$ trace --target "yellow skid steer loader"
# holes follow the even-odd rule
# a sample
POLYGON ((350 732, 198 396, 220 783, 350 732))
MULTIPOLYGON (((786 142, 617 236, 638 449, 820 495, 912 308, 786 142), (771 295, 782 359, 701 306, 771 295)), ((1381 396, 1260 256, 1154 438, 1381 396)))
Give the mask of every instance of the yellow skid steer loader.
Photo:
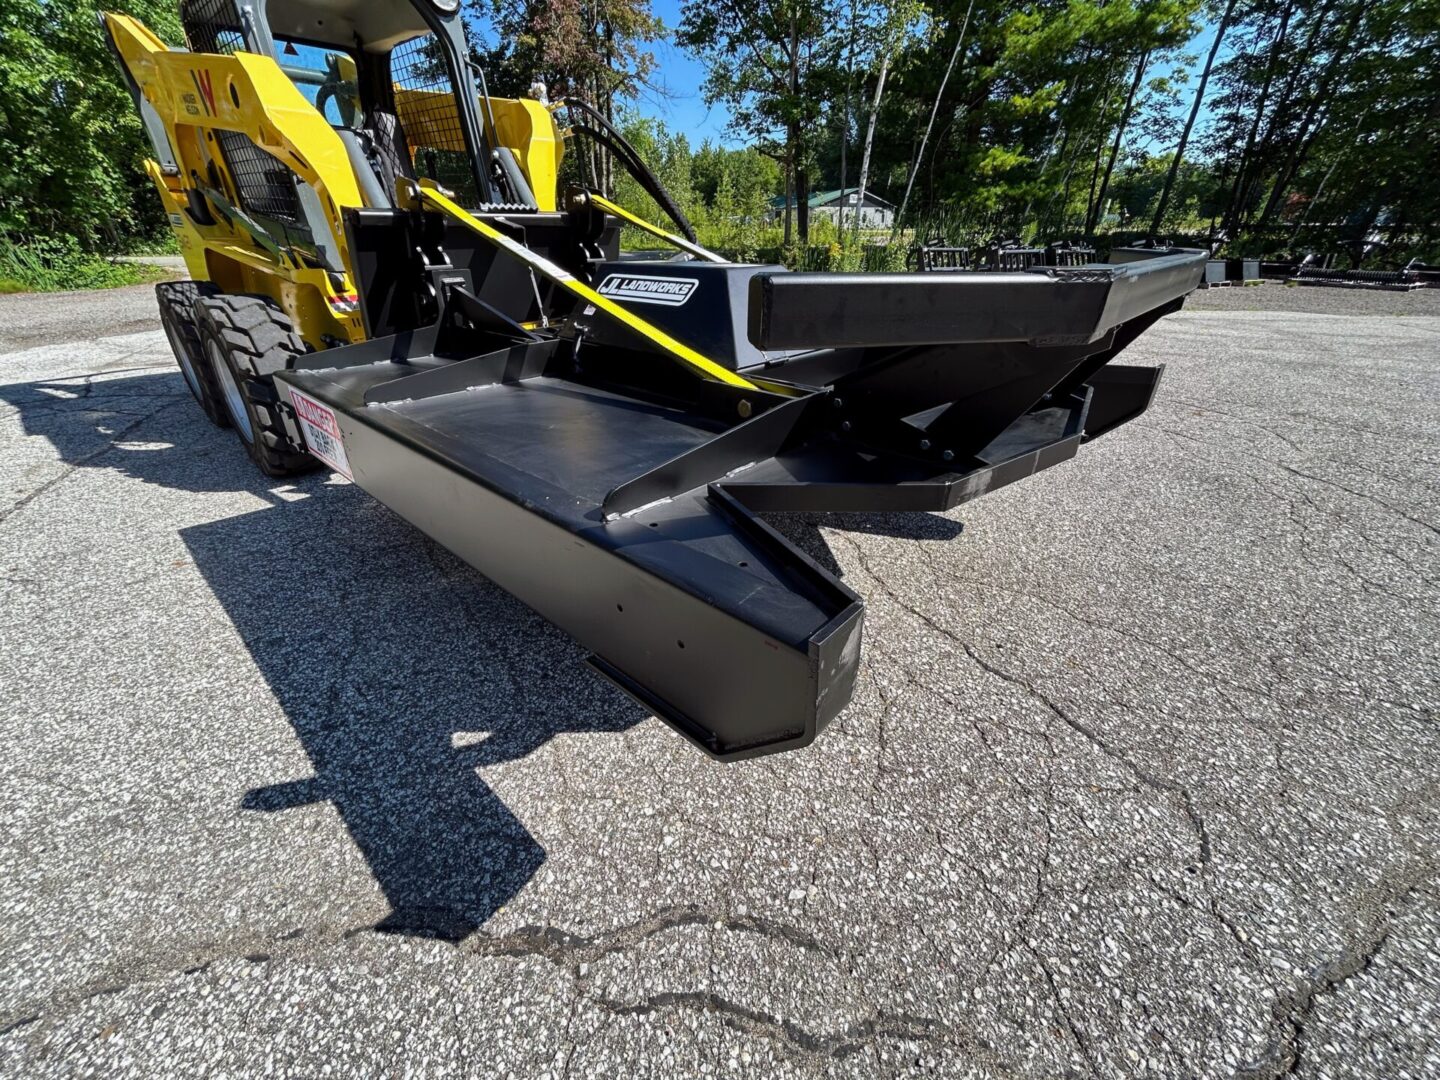
POLYGON ((188 49, 170 48, 134 18, 106 13, 102 23, 155 150, 148 166, 193 279, 157 287, 161 319, 189 388, 212 421, 232 427, 259 468, 276 477, 323 465, 349 478, 583 643, 595 668, 714 757, 741 758, 807 745, 849 701, 859 657, 863 603, 761 521, 758 512, 784 510, 940 511, 1075 456, 1079 447, 1145 411, 1161 372, 1111 361, 1153 321, 1178 308, 1203 275, 1204 253, 1158 248, 1117 249, 1106 263, 994 272, 815 274, 731 262, 700 246, 683 214, 622 135, 586 103, 494 98, 467 47, 457 0, 181 0, 188 49), (589 186, 560 186, 568 139, 602 145, 672 219, 673 229, 645 222, 589 186), (676 249, 674 258, 625 259, 617 243, 621 223, 639 226, 676 249))

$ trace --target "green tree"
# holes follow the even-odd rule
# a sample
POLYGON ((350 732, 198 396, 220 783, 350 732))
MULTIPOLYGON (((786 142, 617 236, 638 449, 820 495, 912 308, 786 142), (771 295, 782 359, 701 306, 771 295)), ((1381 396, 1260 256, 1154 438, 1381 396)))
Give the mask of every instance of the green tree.
MULTIPOLYGON (((88 250, 112 250, 137 237, 157 234, 165 222, 142 162, 152 154, 134 107, 97 21, 101 5, 87 0, 61 5, 37 0, 0 0, 0 161, 0 232, 19 242, 43 236, 72 236, 88 250)), ((102 8, 136 16, 168 42, 182 41, 174 4, 166 0, 109 0, 102 8)))
MULTIPOLYGON (((650 85, 656 59, 649 46, 663 34, 663 26, 653 14, 648 0, 470 0, 469 12, 492 31, 485 36, 495 43, 489 49, 476 49, 477 58, 491 80, 493 93, 523 96, 537 80, 545 84, 552 98, 573 97, 588 103, 613 123, 624 106, 650 85)), ((590 179, 604 192, 616 191, 612 157, 603 147, 587 143, 583 149, 590 179)))
MULTIPOLYGON (((661 121, 627 112, 622 115, 621 132, 669 192, 677 205, 688 218, 697 208, 694 180, 694 159, 688 139, 683 133, 671 133, 661 121)), ((646 220, 664 225, 667 220, 664 213, 638 183, 626 173, 616 177, 615 190, 617 201, 646 220)), ((643 240, 647 247, 654 243, 646 233, 643 240)), ((642 240, 640 236, 626 239, 642 240)))
POLYGON ((1224 183, 1224 204, 1219 226, 1235 250, 1280 252, 1298 245, 1324 251, 1367 238, 1381 240, 1380 257, 1399 262, 1403 253, 1434 252, 1440 203, 1434 178, 1440 165, 1440 83, 1440 3, 1435 0, 1252 0, 1236 33, 1237 49, 1216 71, 1215 115, 1208 141, 1212 162, 1224 183))
POLYGON ((1018 4, 992 0, 939 0, 931 5, 931 32, 896 57, 874 147, 880 191, 906 204, 907 215, 920 230, 979 236, 998 231, 1060 233, 1099 219, 1102 189, 1122 158, 1131 132, 1146 125, 1149 93, 1144 75, 1166 62, 1194 33, 1200 0, 1047 0, 1018 4))
POLYGON ((844 18, 832 0, 763 0, 759 3, 745 3, 740 0, 692 0, 684 5, 677 41, 707 63, 710 70, 702 91, 708 103, 724 102, 731 110, 731 130, 781 163, 785 179, 784 237, 787 244, 791 241, 792 205, 799 206, 799 233, 802 243, 808 238, 808 202, 810 174, 826 104, 823 89, 837 81, 842 43, 834 29, 844 18))

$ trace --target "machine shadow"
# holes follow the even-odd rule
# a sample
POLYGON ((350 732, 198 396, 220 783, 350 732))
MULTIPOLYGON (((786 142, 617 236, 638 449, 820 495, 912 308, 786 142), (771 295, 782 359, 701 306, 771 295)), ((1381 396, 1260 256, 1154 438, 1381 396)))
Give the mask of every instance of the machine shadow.
POLYGON ((251 790, 243 799, 245 809, 272 813, 327 800, 335 808, 393 909, 377 929, 456 940, 467 936, 520 891, 544 861, 546 853, 476 770, 528 756, 560 733, 624 731, 649 715, 580 665, 584 654, 570 639, 352 486, 330 485, 306 498, 181 531, 182 538, 284 711, 311 762, 314 776, 251 790))
MULTIPOLYGON (((649 714, 582 666, 583 652, 570 638, 353 486, 316 472, 281 484, 259 475, 231 433, 215 429, 190 401, 178 371, 105 380, 90 391, 70 380, 0 386, 0 400, 18 409, 25 434, 46 437, 67 464, 117 470, 138 480, 183 491, 248 493, 265 503, 257 510, 180 530, 181 537, 299 738, 314 774, 251 790, 241 799, 244 809, 269 815, 328 800, 334 806, 392 909, 377 929, 457 941, 474 931, 524 887, 545 860, 546 853, 476 769, 524 758, 561 733, 623 732, 649 714), (157 425, 142 422, 163 408, 167 443, 145 441, 157 425), (112 446, 117 434, 134 429, 132 440, 112 446)), ((921 539, 954 537, 963 526, 936 514, 767 514, 767 520, 835 575, 842 573, 819 526, 921 539)))
POLYGON ((280 483, 259 474, 232 433, 214 428, 189 398, 178 370, 87 383, 61 379, 0 386, 0 401, 17 409, 24 434, 45 437, 68 465, 116 471, 150 484, 196 493, 233 492, 261 500, 258 510, 182 529, 179 534, 277 700, 310 760, 312 774, 253 790, 240 799, 245 810, 271 814, 326 800, 334 806, 392 909, 377 929, 457 941, 475 930, 522 889, 547 858, 544 850, 476 769, 524 758, 561 733, 624 731, 649 715, 582 665, 584 654, 572 640, 354 487, 317 472, 280 483))
POLYGON ((197 493, 246 490, 262 495, 268 488, 253 466, 246 472, 248 461, 231 433, 218 430, 205 418, 190 396, 180 372, 176 369, 119 377, 57 379, 0 385, 0 403, 15 408, 25 435, 46 438, 65 464, 104 467, 149 483, 197 493), (165 430, 164 445, 141 442, 157 428, 165 430), (160 411, 166 417, 162 426, 146 422, 160 411), (184 446, 184 453, 169 452, 169 446, 184 446))
POLYGON ((960 536, 964 529, 964 524, 934 513, 856 512, 765 514, 765 520, 788 540, 836 578, 843 577, 843 570, 821 531, 821 527, 910 540, 950 540, 960 536))

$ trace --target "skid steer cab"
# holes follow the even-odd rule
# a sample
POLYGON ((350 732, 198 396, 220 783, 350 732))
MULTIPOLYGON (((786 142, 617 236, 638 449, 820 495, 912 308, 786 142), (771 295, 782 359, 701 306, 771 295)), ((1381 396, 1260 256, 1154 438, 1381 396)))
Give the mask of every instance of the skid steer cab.
POLYGON ((863 603, 759 519, 763 511, 941 511, 1058 463, 1148 408, 1161 369, 1112 363, 1128 344, 1199 285, 1205 253, 1155 247, 1115 250, 1108 262, 997 272, 814 274, 731 262, 700 246, 683 213, 619 132, 586 103, 493 97, 470 54, 455 0, 183 0, 180 10, 189 49, 170 48, 132 17, 106 13, 102 22, 155 151, 148 165, 193 279, 157 287, 161 320, 189 389, 214 423, 232 427, 257 466, 273 477, 325 466, 344 475, 572 635, 591 652, 590 665, 708 753, 727 760, 806 746, 848 703, 859 661, 863 603), (596 147, 629 172, 671 220, 661 225, 640 219, 585 180, 596 147), (629 259, 618 253, 621 225, 639 228, 676 250, 672 259, 629 259))

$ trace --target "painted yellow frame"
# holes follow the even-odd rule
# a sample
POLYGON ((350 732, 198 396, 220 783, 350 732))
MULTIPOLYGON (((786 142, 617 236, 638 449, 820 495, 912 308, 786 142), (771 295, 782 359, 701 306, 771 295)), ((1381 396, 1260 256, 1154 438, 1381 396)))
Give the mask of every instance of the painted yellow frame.
MULTIPOLYGON (((564 152, 563 136, 546 105, 531 99, 492 98, 480 100, 478 111, 493 146, 509 148, 530 185, 540 212, 555 212, 558 208, 558 184, 560 167, 564 152)), ((410 142, 412 151, 419 145, 464 152, 465 148, 453 97, 440 92, 397 88, 395 93, 397 117, 410 142)))
POLYGON ((193 278, 213 281, 226 291, 258 293, 272 297, 293 321, 299 333, 313 348, 365 339, 349 274, 337 283, 325 269, 259 248, 244 230, 219 220, 212 226, 199 225, 186 211, 186 189, 207 178, 212 165, 234 195, 234 185, 212 134, 217 130, 238 131, 295 172, 316 194, 332 236, 324 240, 338 252, 342 266, 351 267, 343 226, 343 209, 365 205, 341 138, 271 58, 243 52, 232 55, 173 52, 138 19, 106 12, 104 22, 122 62, 164 126, 181 175, 167 175, 157 161, 146 162, 193 278))
MULTIPOLYGON (((343 211, 365 205, 353 166, 338 134, 271 57, 242 52, 229 55, 172 51, 142 23, 127 15, 104 13, 105 26, 125 67, 164 127, 179 169, 168 173, 157 161, 146 161, 147 171, 156 185, 192 278, 216 283, 225 292, 262 294, 274 298, 312 348, 364 340, 365 333, 355 296, 343 211), (213 135, 216 130, 240 132, 295 173, 317 195, 333 246, 347 272, 335 275, 287 252, 260 246, 243 226, 220 219, 203 226, 188 211, 187 190, 221 177, 225 198, 238 203, 234 182, 213 135)), ((544 103, 528 99, 490 98, 479 105, 492 145, 509 147, 531 186, 539 211, 556 212, 564 136, 544 103)), ((621 321, 702 377, 749 389, 755 384, 701 355, 464 211, 425 181, 420 198, 526 262, 532 269, 621 321)), ((450 145, 460 129, 453 99, 441 93, 398 89, 396 95, 397 115, 413 144, 464 151, 464 145, 450 145)), ((596 197, 602 207, 707 258, 719 258, 644 223, 617 206, 596 197)))

